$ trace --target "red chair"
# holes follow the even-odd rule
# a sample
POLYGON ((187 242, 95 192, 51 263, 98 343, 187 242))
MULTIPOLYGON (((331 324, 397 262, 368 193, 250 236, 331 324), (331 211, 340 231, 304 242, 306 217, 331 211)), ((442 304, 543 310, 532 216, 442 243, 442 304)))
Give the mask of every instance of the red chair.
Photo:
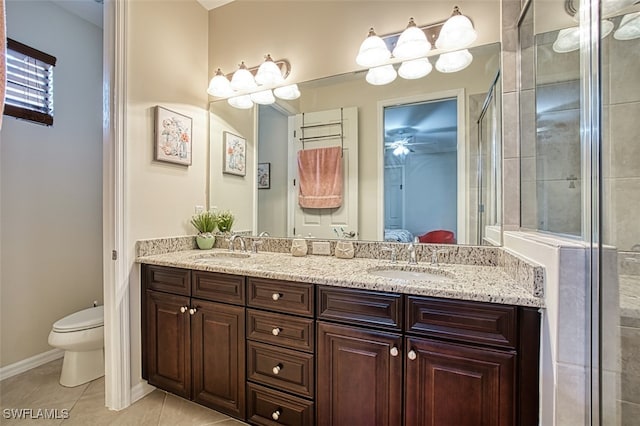
POLYGON ((427 233, 419 237, 419 242, 423 243, 453 244, 457 243, 453 231, 443 230, 434 230, 427 233))

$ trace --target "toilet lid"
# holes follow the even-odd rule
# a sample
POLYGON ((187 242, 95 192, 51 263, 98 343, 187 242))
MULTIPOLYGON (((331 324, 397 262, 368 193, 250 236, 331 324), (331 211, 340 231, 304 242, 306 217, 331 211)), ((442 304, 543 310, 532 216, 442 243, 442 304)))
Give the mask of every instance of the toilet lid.
POLYGON ((97 306, 73 313, 57 321, 53 325, 53 330, 60 332, 68 332, 89 329, 98 327, 103 325, 104 310, 104 306, 97 306))

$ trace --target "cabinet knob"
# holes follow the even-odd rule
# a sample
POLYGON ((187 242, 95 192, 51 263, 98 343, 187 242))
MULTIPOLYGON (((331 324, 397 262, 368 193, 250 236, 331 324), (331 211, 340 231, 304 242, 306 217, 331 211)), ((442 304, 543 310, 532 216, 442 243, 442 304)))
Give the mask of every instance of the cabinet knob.
POLYGON ((180 306, 180 311, 181 313, 185 313, 188 309, 188 307, 186 306, 182 306, 181 308, 180 306))
POLYGON ((395 357, 398 356, 399 352, 398 348, 395 346, 391 348, 390 351, 391 356, 395 357))
POLYGON ((197 312, 197 308, 193 308, 189 309, 190 316, 191 315, 193 315, 197 312))
POLYGON ((273 293, 272 295, 272 299, 275 301, 279 300, 281 298, 281 294, 277 293, 273 293))
POLYGON ((281 414, 280 409, 278 409, 274 411, 271 416, 273 420, 277 421, 279 418, 281 414))
POLYGON ((282 330, 280 329, 282 328, 276 327, 272 329, 272 333, 274 336, 278 336, 282 330))
POLYGON ((283 365, 279 364, 275 366, 274 366, 272 370, 272 371, 274 375, 278 375, 282 368, 282 366, 283 365))
POLYGON ((415 351, 414 350, 410 350, 407 355, 410 360, 415 360, 417 357, 417 355, 415 351))

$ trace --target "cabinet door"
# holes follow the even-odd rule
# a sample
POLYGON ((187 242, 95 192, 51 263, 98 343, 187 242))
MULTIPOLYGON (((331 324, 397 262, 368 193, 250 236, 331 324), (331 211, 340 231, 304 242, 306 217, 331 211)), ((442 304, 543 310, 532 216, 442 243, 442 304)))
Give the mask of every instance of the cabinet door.
POLYGON ((149 383, 167 391, 186 398, 190 398, 191 382, 190 327, 190 320, 188 312, 189 298, 147 290, 146 297, 146 367, 149 383))
POLYGON ((195 310, 192 316, 193 393, 193 399, 197 402, 238 418, 245 418, 245 309, 241 307, 192 299, 192 306, 195 310))
POLYGON ((317 391, 316 400, 318 425, 386 425, 395 426, 401 424, 402 414, 402 340, 400 334, 362 329, 356 327, 342 326, 318 322, 317 333, 317 391))
POLYGON ((514 394, 515 390, 515 352, 503 351, 417 338, 407 338, 405 346, 407 352, 405 374, 405 426, 507 426, 515 424, 514 394))

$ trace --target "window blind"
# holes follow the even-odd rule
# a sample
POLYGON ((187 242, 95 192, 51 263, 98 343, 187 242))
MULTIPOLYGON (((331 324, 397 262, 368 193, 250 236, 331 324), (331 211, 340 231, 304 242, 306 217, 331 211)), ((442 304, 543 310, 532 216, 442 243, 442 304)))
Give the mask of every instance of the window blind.
POLYGON ((7 81, 4 114, 15 117, 47 125, 53 125, 53 68, 56 63, 56 58, 38 50, 8 38, 6 60, 7 64, 7 81))

